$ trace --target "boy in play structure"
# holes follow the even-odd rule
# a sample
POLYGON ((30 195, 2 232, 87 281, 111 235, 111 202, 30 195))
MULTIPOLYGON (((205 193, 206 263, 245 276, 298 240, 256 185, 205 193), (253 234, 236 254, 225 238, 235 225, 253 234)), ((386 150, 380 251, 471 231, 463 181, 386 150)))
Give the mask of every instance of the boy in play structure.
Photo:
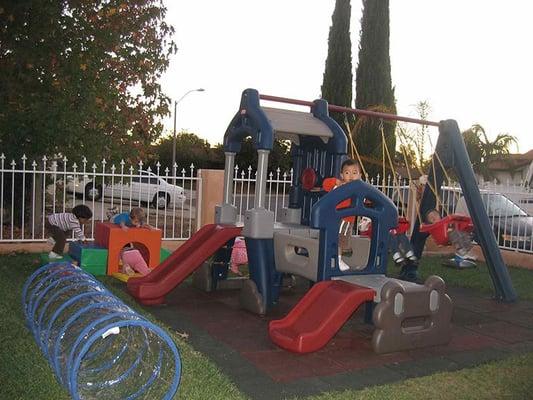
POLYGON ((63 258, 63 254, 65 245, 66 244, 67 234, 73 233, 75 238, 80 241, 85 241, 85 237, 83 231, 83 225, 87 224, 92 217, 92 212, 90 208, 85 205, 76 205, 70 213, 55 213, 48 216, 45 222, 45 228, 49 235, 48 242, 54 246, 48 255, 50 260, 57 260, 63 258))
MULTIPOLYGON (((341 170, 340 179, 336 179, 334 188, 336 188, 352 181, 361 179, 361 167, 358 161, 351 159, 346 159, 341 166, 341 170)), ((338 257, 339 269, 342 271, 347 271, 351 267, 342 260, 342 251, 347 247, 348 239, 351 233, 352 227, 350 226, 350 222, 343 220, 340 227, 338 257)), ((339 208, 349 207, 349 203, 341 202, 339 208)))
MULTIPOLYGON (((453 260, 458 267, 468 267, 475 266, 475 263, 473 263, 474 257, 470 256, 469 253, 473 246, 471 233, 450 228, 449 228, 448 237, 450 242, 455 248, 455 256, 453 260)), ((435 209, 430 209, 425 216, 425 222, 428 224, 434 224, 442 219, 440 213, 435 209)))

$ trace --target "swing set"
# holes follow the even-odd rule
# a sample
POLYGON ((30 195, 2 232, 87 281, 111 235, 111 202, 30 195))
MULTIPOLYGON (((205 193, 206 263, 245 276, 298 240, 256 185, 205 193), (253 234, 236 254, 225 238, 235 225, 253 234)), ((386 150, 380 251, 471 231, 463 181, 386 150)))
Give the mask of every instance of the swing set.
MULTIPOLYGON (((431 235, 435 243, 440 246, 446 246, 452 244, 448 234, 453 230, 467 233, 471 233, 474 228, 471 218, 464 215, 450 213, 447 209, 446 216, 438 221, 431 223, 424 222, 422 216, 428 210, 420 210, 417 206, 416 210, 420 226, 420 231, 431 235)), ((383 118, 380 118, 379 129, 381 135, 382 151, 382 183, 386 173, 386 160, 392 173, 393 189, 396 192, 399 203, 404 203, 404 199, 401 193, 401 188, 390 152, 386 143, 383 122, 383 118)), ((398 225, 390 231, 391 235, 398 235, 407 234, 411 224, 406 216, 399 215, 398 220, 398 225)), ((356 157, 360 165, 364 175, 368 176, 361 156, 352 138, 353 135, 349 135, 349 141, 352 152, 352 156, 356 157)), ((401 149, 410 183, 413 180, 406 152, 406 148, 402 135, 399 135, 402 144, 401 149)), ((439 194, 437 189, 433 185, 429 184, 429 188, 435 196, 438 204, 439 202, 439 194)), ((370 224, 368 229, 360 232, 363 236, 371 237, 372 232, 370 224)), ((443 169, 448 181, 451 180, 445 169, 443 169)), ((436 153, 432 163, 436 157, 442 165, 440 159, 436 153)), ((421 176, 424 172, 419 170, 421 176)), ((347 122, 346 125, 349 130, 347 122)))
MULTIPOLYGON (((491 228, 490 222, 482 201, 479 190, 459 127, 455 120, 443 120, 438 122, 394 115, 387 113, 368 110, 362 110, 329 104, 327 109, 331 112, 338 112, 346 114, 354 114, 360 117, 379 118, 383 146, 383 161, 386 156, 392 169, 392 159, 384 140, 383 121, 399 121, 437 127, 439 134, 427 175, 428 181, 424 189, 417 212, 418 217, 414 222, 411 241, 416 257, 420 259, 427 239, 431 235, 437 244, 445 245, 450 243, 448 234, 451 228, 470 233, 475 229, 477 240, 483 252, 494 287, 496 299, 507 302, 514 302, 517 297, 491 228), (421 217, 429 210, 435 209, 439 202, 438 192, 447 176, 447 170, 453 170, 458 179, 471 218, 447 212, 447 216, 432 224, 426 224, 421 217)), ((266 95, 259 95, 262 100, 273 101, 306 106, 311 106, 313 102, 266 95)), ((322 179, 308 170, 300 178, 306 189, 311 190, 322 179)), ((398 219, 398 226, 395 234, 407 232, 410 226, 408 219, 403 217, 398 219)), ((366 175, 361 157, 351 137, 349 137, 353 152, 366 175)), ((396 174, 393 173, 394 184, 399 193, 396 174)), ((398 193, 401 202, 403 197, 398 193)))

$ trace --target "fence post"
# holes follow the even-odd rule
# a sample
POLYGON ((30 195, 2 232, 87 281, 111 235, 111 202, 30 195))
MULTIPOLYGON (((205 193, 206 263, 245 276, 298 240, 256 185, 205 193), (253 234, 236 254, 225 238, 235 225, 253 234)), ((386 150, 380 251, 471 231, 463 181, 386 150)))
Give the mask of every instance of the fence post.
POLYGON ((196 218, 200 221, 200 226, 214 223, 215 218, 215 206, 218 204, 222 204, 223 199, 224 181, 224 170, 202 169, 198 169, 198 175, 201 179, 201 187, 199 188, 200 192, 196 218))

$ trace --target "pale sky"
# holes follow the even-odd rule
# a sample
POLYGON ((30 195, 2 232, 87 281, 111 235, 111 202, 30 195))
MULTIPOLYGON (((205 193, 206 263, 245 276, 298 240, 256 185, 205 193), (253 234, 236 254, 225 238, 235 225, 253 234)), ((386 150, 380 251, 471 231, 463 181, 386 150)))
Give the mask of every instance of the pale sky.
MULTIPOLYGON (((475 123, 482 124, 491 140, 499 133, 509 133, 518 137, 520 153, 533 149, 533 122, 528 118, 533 96, 533 58, 531 54, 533 31, 531 19, 533 4, 526 0, 390 0, 390 51, 393 82, 399 115, 416 117, 415 103, 426 99, 431 106, 430 120, 456 119, 462 131, 475 123)), ((176 27, 175 40, 179 49, 162 81, 164 92, 175 101, 190 89, 205 88, 205 92, 188 94, 177 106, 177 131, 189 130, 213 144, 222 142, 225 130, 238 109, 241 92, 247 88, 256 88, 260 93, 306 100, 319 98, 327 51, 327 41, 335 0, 194 0, 167 0, 167 21, 176 27)), ((352 0, 351 38, 355 97, 355 72, 357 65, 362 0, 352 0)), ((173 120, 170 116, 165 122, 167 133, 172 134, 173 120)))

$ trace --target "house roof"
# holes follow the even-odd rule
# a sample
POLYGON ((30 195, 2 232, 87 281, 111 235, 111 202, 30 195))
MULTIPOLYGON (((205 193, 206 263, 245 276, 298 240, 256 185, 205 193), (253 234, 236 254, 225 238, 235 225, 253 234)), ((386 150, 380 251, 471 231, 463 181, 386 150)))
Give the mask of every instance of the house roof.
POLYGON ((533 160, 533 148, 527 152, 523 154, 510 154, 503 157, 501 156, 488 162, 488 168, 494 171, 498 170, 503 171, 514 170, 529 166, 533 160))

